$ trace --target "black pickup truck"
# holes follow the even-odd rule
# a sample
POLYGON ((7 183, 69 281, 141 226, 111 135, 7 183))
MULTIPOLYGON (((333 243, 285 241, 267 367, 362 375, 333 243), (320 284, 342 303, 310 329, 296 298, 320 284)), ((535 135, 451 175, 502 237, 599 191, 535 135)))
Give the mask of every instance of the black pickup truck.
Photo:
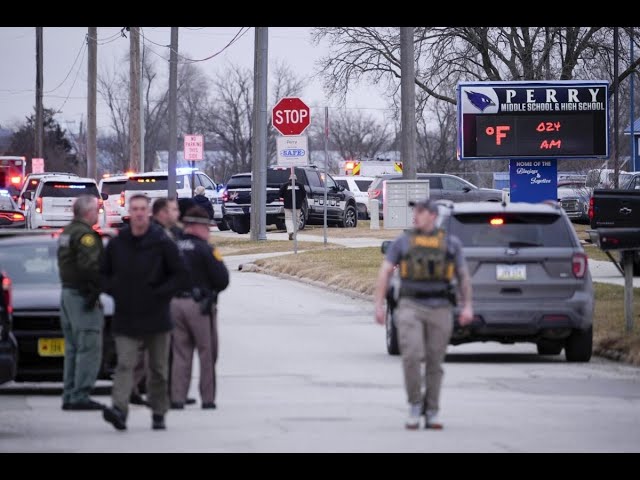
POLYGON ((589 232, 592 242, 605 251, 634 251, 633 271, 636 276, 640 275, 640 187, 636 190, 634 182, 627 182, 626 186, 631 187, 626 189, 595 189, 590 199, 589 216, 591 229, 589 232))
MULTIPOLYGON (((251 189, 252 189, 251 173, 242 173, 232 176, 227 184, 226 190, 222 197, 224 204, 224 217, 232 230, 241 234, 249 233, 250 223, 251 189)), ((304 185, 307 197, 301 208, 301 216, 299 220, 298 229, 303 230, 306 224, 322 224, 324 212, 324 174, 314 166, 295 167, 295 172, 298 183, 304 185)), ((351 228, 357 226, 357 215, 356 202, 354 194, 338 185, 331 176, 327 174, 327 224, 351 228)), ((267 169, 267 188, 266 225, 275 224, 279 230, 285 230, 283 202, 279 195, 279 189, 282 184, 289 181, 290 168, 272 166, 267 169)))

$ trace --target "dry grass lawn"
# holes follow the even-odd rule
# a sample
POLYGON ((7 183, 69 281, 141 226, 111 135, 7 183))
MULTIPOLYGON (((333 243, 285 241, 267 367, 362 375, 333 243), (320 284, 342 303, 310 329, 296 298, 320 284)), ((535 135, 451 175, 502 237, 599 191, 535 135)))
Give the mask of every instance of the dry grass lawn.
MULTIPOLYGON (((386 230, 382 228, 382 220, 380 223, 380 229, 376 230, 370 230, 370 220, 358 220, 357 228, 343 228, 332 226, 327 226, 327 238, 343 238, 362 237, 386 239, 395 239, 403 230, 386 230)), ((303 234, 307 234, 323 236, 323 225, 308 225, 304 230, 299 233, 303 234)))
MULTIPOLYGON (((243 238, 224 238, 217 236, 210 236, 210 243, 216 246, 220 251, 223 256, 252 254, 289 251, 293 253, 294 242, 286 240, 284 241, 275 240, 261 241, 253 241, 243 238)), ((298 251, 305 250, 325 250, 323 242, 313 242, 297 241, 298 251)), ((329 243, 327 249, 346 248, 344 247, 329 243)))
MULTIPOLYGON (((270 271, 289 274, 295 277, 304 278, 322 282, 333 286, 351 290, 365 294, 373 295, 378 269, 383 258, 379 248, 354 248, 329 251, 318 250, 302 253, 296 256, 283 256, 260 260, 255 263, 270 271)), ((640 289, 635 289, 634 295, 635 315, 635 330, 630 336, 625 333, 623 296, 624 288, 619 286, 595 283, 594 346, 595 350, 616 350, 628 356, 635 364, 640 364, 640 289)))

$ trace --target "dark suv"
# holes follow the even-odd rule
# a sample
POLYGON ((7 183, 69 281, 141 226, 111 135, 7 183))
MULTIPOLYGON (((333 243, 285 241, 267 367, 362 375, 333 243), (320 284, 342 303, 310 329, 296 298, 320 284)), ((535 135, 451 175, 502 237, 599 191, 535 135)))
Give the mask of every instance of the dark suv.
MULTIPOLYGON (((449 174, 425 173, 417 173, 417 180, 429 180, 429 195, 432 200, 449 200, 453 202, 476 202, 487 201, 498 202, 502 201, 502 190, 483 188, 479 188, 466 180, 457 176, 449 174)), ((384 182, 387 180, 401 180, 403 177, 399 174, 384 174, 386 175, 377 176, 370 186, 368 190, 370 200, 378 200, 379 204, 379 213, 381 219, 383 217, 384 189, 384 182)))
MULTIPOLYGON (((592 352, 592 324, 594 304, 594 291, 585 253, 566 213, 557 205, 518 203, 508 205, 484 202, 451 204, 441 223, 443 228, 460 238, 472 279, 474 319, 471 325, 461 328, 456 324, 450 343, 454 345, 468 342, 483 341, 496 341, 501 343, 534 342, 541 355, 558 355, 564 348, 567 361, 589 362, 592 352)), ((396 273, 388 292, 387 349, 390 354, 399 354, 394 317, 399 279, 396 273)))
MULTIPOLYGON (((227 189, 223 197, 225 212, 225 218, 232 229, 238 233, 248 233, 250 225, 251 186, 251 173, 243 173, 232 176, 227 185, 227 189)), ((324 193, 325 189, 324 174, 313 166, 295 168, 297 182, 305 186, 307 198, 301 209, 301 215, 298 229, 303 229, 308 224, 322 224, 324 212, 324 193)), ((331 176, 327 174, 327 224, 351 228, 357 226, 357 213, 355 196, 349 191, 338 185, 331 176)), ((282 185, 289 181, 290 168, 280 167, 269 167, 267 171, 267 186, 266 225, 275 224, 278 229, 285 230, 283 202, 279 195, 279 190, 282 185)))

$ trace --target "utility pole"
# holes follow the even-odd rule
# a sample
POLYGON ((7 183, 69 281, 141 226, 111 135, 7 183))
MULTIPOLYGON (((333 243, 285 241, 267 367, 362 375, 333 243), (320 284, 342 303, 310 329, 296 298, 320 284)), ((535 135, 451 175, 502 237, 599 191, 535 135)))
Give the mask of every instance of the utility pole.
POLYGON ((151 165, 145 166, 145 114, 144 81, 144 42, 142 45, 142 51, 140 59, 140 80, 139 84, 140 88, 140 154, 140 171, 143 172, 147 170, 151 170, 151 165))
POLYGON ((416 123, 415 92, 415 78, 414 47, 413 43, 414 33, 414 27, 400 27, 401 57, 401 157, 403 164, 403 178, 413 180, 417 179, 416 156, 416 123))
POLYGON ((88 87, 87 110, 87 145, 86 149, 87 169, 87 177, 97 179, 97 142, 96 138, 97 134, 96 115, 97 87, 97 27, 88 27, 88 87))
POLYGON ((268 27, 255 27, 254 74, 254 103, 253 107, 254 117, 254 123, 252 147, 252 182, 250 239, 253 241, 266 240, 266 192, 267 184, 266 180, 267 168, 267 91, 268 56, 268 27))
POLYGON ((140 89, 139 85, 140 79, 140 56, 139 27, 130 27, 130 81, 129 104, 129 169, 135 172, 140 172, 140 89))
POLYGON ((37 65, 36 70, 36 113, 35 136, 35 158, 43 158, 43 143, 44 139, 43 110, 43 27, 36 27, 36 61, 37 65))
POLYGON ((178 41, 178 27, 171 27, 170 58, 169 85, 169 144, 168 169, 168 194, 170 198, 176 198, 176 175, 177 153, 177 63, 178 41))
POLYGON ((613 37, 614 45, 614 70, 613 74, 614 78, 613 86, 614 90, 614 136, 613 141, 614 149, 614 188, 619 188, 619 151, 618 132, 619 124, 618 126, 619 98, 619 83, 618 79, 619 75, 618 67, 618 63, 619 49, 618 51, 619 36, 618 27, 614 27, 613 37))

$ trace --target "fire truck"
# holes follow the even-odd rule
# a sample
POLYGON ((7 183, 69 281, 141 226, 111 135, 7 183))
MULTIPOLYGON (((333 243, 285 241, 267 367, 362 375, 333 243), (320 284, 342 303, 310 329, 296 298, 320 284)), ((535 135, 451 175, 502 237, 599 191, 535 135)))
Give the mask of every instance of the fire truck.
POLYGON ((372 177, 387 174, 402 173, 403 163, 396 161, 375 159, 377 160, 346 160, 341 163, 341 174, 352 176, 368 176, 372 177))
POLYGON ((4 189, 8 190, 15 200, 22 187, 25 178, 26 170, 26 161, 25 157, 19 156, 0 156, 0 189, 4 189))

